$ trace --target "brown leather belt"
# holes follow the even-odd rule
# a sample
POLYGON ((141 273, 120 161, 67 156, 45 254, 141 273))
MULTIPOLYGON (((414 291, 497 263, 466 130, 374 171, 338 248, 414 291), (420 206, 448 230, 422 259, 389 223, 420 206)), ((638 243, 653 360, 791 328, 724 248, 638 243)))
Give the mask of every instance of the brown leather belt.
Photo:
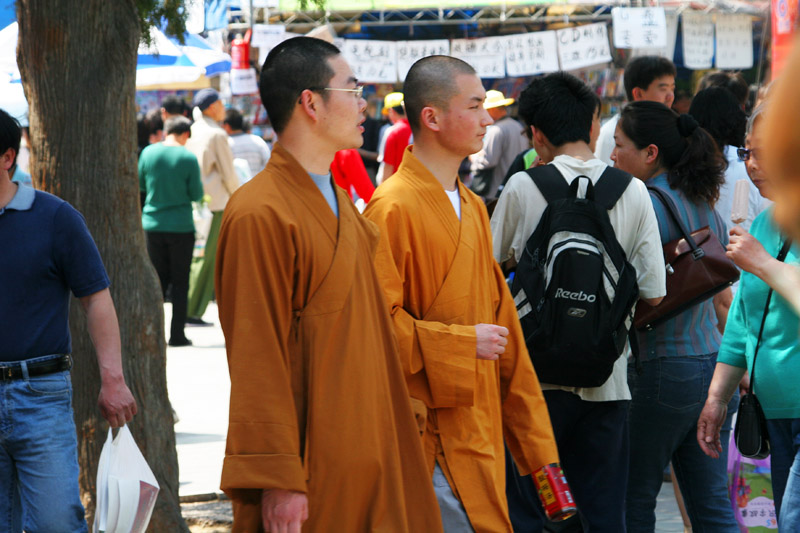
MULTIPOLYGON (((27 368, 29 377, 39 376, 67 370, 70 370, 72 366, 72 359, 70 355, 66 354, 56 358, 43 361, 39 361, 27 363, 27 368)), ((0 381, 10 381, 23 378, 22 365, 16 362, 9 365, 0 363, 0 381)))

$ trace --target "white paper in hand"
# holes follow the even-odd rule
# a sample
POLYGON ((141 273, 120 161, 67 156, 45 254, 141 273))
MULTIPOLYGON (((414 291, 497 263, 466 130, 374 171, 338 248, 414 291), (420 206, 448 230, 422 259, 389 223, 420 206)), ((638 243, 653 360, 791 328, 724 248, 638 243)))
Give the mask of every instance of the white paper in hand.
POLYGON ((93 530, 96 533, 143 533, 149 523, 159 490, 158 482, 138 448, 127 426, 123 426, 114 439, 110 429, 100 457, 97 478, 97 505, 93 530))

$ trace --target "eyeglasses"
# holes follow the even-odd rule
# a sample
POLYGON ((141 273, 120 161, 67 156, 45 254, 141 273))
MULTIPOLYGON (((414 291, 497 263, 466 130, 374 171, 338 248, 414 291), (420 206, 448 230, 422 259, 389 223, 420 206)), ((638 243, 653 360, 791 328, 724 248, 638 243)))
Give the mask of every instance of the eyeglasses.
POLYGON ((754 149, 738 148, 737 153, 738 159, 742 161, 748 161, 752 157, 759 159, 760 150, 754 149))
POLYGON ((315 91, 333 91, 346 92, 353 93, 357 99, 362 98, 364 87, 362 86, 358 86, 352 89, 344 88, 320 87, 312 87, 308 90, 315 91))

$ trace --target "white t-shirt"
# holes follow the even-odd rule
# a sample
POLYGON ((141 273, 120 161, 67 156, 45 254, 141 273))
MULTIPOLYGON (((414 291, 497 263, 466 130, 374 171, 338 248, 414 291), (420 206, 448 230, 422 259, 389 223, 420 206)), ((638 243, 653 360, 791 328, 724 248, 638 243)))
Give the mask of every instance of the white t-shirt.
MULTIPOLYGON (((660 236, 657 222, 649 194, 642 180, 634 179, 608 214, 618 240, 629 261, 636 269, 641 298, 657 298, 666 295, 665 279, 666 275, 660 236)), ((494 246, 493 251, 496 260, 501 263, 513 257, 519 261, 527 241, 537 226, 546 207, 547 202, 527 172, 519 172, 511 177, 502 192, 491 219, 491 226, 494 246)), ((632 355, 627 345, 624 354, 616 362, 611 376, 601 387, 579 388, 542 384, 543 389, 558 389, 573 392, 586 401, 610 401, 632 399, 627 382, 627 360, 632 355)), ((585 161, 566 155, 562 155, 555 158, 552 162, 569 183, 577 175, 585 175, 595 184, 608 166, 597 158, 585 161)))
POLYGON ((461 210, 459 190, 457 186, 454 191, 445 190, 446 195, 447 193, 448 198, 453 206, 457 215, 458 219, 461 220, 461 210))

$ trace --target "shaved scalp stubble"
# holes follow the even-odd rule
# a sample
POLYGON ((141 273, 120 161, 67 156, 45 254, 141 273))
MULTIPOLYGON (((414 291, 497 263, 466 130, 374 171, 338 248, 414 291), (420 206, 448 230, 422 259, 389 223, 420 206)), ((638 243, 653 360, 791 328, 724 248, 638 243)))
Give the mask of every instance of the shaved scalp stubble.
POLYGON ((435 55, 423 58, 414 63, 406 76, 403 88, 404 102, 407 117, 413 133, 417 136, 421 126, 420 118, 421 112, 425 107, 435 107, 447 111, 451 99, 459 93, 460 88, 457 83, 456 78, 460 75, 476 75, 476 71, 467 63, 459 59, 448 56, 435 55))

